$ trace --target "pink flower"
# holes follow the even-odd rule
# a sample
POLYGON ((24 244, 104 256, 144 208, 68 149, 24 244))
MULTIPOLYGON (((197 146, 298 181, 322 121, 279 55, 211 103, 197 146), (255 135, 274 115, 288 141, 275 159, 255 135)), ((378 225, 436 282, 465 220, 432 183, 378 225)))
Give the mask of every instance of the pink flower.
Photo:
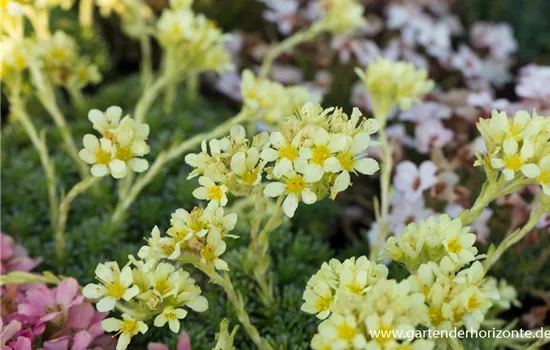
POLYGON ((430 119, 422 122, 416 125, 415 129, 416 149, 421 153, 425 154, 429 153, 432 148, 442 148, 452 140, 454 135, 453 131, 444 127, 441 121, 436 119, 430 119))
POLYGON ((418 167, 413 163, 409 161, 403 161, 396 166, 396 173, 394 179, 394 183, 395 189, 403 194, 405 200, 411 202, 415 202, 422 198, 423 192, 433 186, 437 183, 437 166, 431 161, 425 161, 418 167))
POLYGON ((516 88, 516 94, 522 98, 539 102, 548 106, 550 98, 550 66, 539 66, 535 64, 531 64, 521 68, 520 73, 519 82, 516 88))
POLYGON ((0 320, 0 344, 2 350, 31 350, 34 342, 33 340, 34 338, 32 334, 29 330, 22 329, 22 324, 17 321, 10 321, 5 327, 1 317, 0 320))
POLYGON ((19 304, 18 311, 23 315, 40 317, 39 323, 44 323, 58 318, 57 322, 65 323, 64 319, 68 316, 68 311, 71 306, 82 303, 84 297, 78 293, 78 282, 73 278, 67 278, 60 283, 54 290, 52 290, 43 285, 31 289, 26 292, 26 303, 19 304))
POLYGON ((417 123, 419 122, 423 122, 427 120, 438 119, 445 120, 450 118, 452 113, 451 109, 448 107, 432 101, 427 101, 419 105, 414 106, 410 109, 400 114, 399 119, 404 121, 408 121, 417 123))
MULTIPOLYGON (((176 350, 191 350, 191 346, 190 339, 188 335, 185 331, 182 331, 179 336, 176 350)), ((149 343, 147 347, 147 350, 169 350, 168 346, 165 345, 160 343, 149 343)))
POLYGON ((68 320, 65 327, 77 330, 86 330, 95 338, 105 333, 101 326, 101 322, 109 313, 96 311, 90 302, 86 301, 81 304, 75 305, 70 308, 68 320))
MULTIPOLYGON (((93 339, 92 335, 85 330, 79 332, 73 336, 65 336, 46 341, 44 342, 43 346, 45 350, 84 350, 88 349, 88 346, 92 343, 93 339)), ((100 347, 96 349, 101 349, 100 347)))
POLYGON ((299 2, 296 0, 264 0, 267 8, 264 12, 263 16, 266 20, 277 24, 278 29, 280 33, 285 35, 290 34, 294 26, 295 18, 297 14, 299 7, 299 2))
POLYGON ((452 57, 451 64, 453 68, 458 70, 467 78, 472 78, 481 76, 483 67, 482 62, 478 55, 474 52, 466 45, 461 45, 457 53, 452 57))
POLYGON ((490 55, 494 58, 502 59, 512 55, 517 49, 517 42, 514 37, 512 27, 506 23, 501 23, 497 24, 484 22, 476 22, 471 29, 472 41, 472 45, 477 48, 481 49, 485 48, 489 49, 490 55))
POLYGON ((41 258, 31 259, 28 255, 27 251, 21 246, 15 243, 12 237, 4 233, 0 233, 0 274, 4 274, 15 271, 30 271, 36 267, 41 262, 41 258))
POLYGON ((424 199, 421 197, 415 202, 410 202, 404 199, 404 194, 396 191, 392 198, 392 207, 388 217, 390 224, 390 229, 393 234, 397 238, 401 235, 407 225, 414 222, 419 223, 435 213, 432 209, 426 207, 424 199))
POLYGON ((505 110, 509 106, 510 102, 506 99, 500 99, 494 100, 489 91, 483 91, 478 93, 470 93, 467 98, 467 102, 472 106, 480 108, 485 112, 489 112, 494 109, 501 110, 505 110))
POLYGON ((337 36, 331 42, 331 48, 337 51, 340 62, 346 64, 350 62, 352 58, 356 59, 358 64, 363 67, 376 60, 381 55, 381 51, 376 43, 370 40, 355 38, 351 38, 348 36, 337 36))
POLYGON ((215 86, 218 91, 235 101, 240 102, 242 101, 242 97, 240 87, 240 82, 241 80, 239 75, 235 72, 227 72, 220 76, 216 81, 215 86))

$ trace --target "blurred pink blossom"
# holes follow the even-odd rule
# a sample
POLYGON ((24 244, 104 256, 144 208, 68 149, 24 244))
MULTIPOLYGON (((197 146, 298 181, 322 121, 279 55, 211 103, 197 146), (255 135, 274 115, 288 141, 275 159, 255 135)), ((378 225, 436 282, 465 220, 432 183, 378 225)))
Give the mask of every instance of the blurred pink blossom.
POLYGON ((400 191, 403 195, 403 198, 409 202, 415 202, 422 198, 423 192, 433 186, 437 183, 437 166, 431 161, 425 161, 418 167, 410 161, 407 160, 400 163, 396 166, 396 173, 393 181, 396 191, 400 191))
POLYGON ((477 22, 471 27, 472 45, 476 48, 481 48, 479 49, 487 48, 491 56, 498 59, 506 58, 512 54, 517 50, 517 42, 514 37, 512 27, 506 23, 499 23, 477 22))
POLYGON ((299 8, 299 2, 296 0, 264 0, 267 8, 264 12, 263 17, 268 21, 277 24, 278 29, 281 34, 287 35, 291 33, 294 26, 295 17, 299 8))
POLYGON ((452 130, 445 128, 441 121, 437 119, 430 119, 417 124, 415 128, 415 132, 416 148, 418 152, 425 154, 429 153, 432 148, 441 148, 448 144, 453 138, 454 134, 452 130))
POLYGON ((550 105, 550 66, 539 66, 535 64, 531 64, 524 67, 520 70, 518 85, 516 87, 516 94, 524 99, 533 100, 542 104, 550 105))
POLYGON ((15 243, 12 237, 4 233, 0 233, 0 274, 6 274, 15 271, 23 271, 27 272, 32 270, 41 262, 41 258, 35 258, 35 259, 28 257, 27 251, 21 246, 15 243))

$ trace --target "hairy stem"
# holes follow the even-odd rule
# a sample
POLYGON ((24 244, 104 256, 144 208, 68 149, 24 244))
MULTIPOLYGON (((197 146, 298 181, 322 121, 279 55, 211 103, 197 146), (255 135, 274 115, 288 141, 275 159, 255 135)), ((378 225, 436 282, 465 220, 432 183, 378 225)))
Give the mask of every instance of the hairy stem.
POLYGON ((381 125, 379 132, 379 141, 381 144, 382 153, 380 179, 381 198, 379 205, 379 211, 377 219, 378 225, 378 230, 375 244, 371 247, 370 256, 370 260, 376 260, 386 237, 388 232, 388 226, 387 217, 389 213, 390 201, 390 191, 391 175, 393 166, 392 147, 387 137, 385 130, 385 125, 382 121, 385 121, 386 117, 381 118, 376 118, 381 121, 381 125))
POLYGON ((212 282, 222 287, 235 310, 237 317, 249 336, 259 349, 264 350, 270 350, 274 348, 265 339, 261 337, 257 328, 251 323, 250 318, 245 308, 241 293, 235 290, 235 289, 228 274, 226 272, 223 277, 215 270, 213 266, 201 262, 199 258, 195 256, 183 258, 181 261, 185 263, 190 263, 210 278, 212 282))
POLYGON ((215 138, 219 137, 228 133, 231 128, 235 125, 245 121, 250 117, 248 111, 243 109, 238 115, 228 120, 213 130, 203 133, 198 134, 167 151, 160 153, 157 157, 155 161, 145 174, 141 175, 133 184, 125 196, 117 205, 111 219, 112 223, 119 222, 123 217, 126 211, 136 199, 146 185, 148 185, 160 171, 164 165, 175 159, 180 157, 187 152, 198 146, 204 140, 215 138))
POLYGON ((251 231, 251 239, 249 249, 249 261, 253 266, 254 276, 260 288, 260 295, 263 302, 266 306, 273 306, 273 293, 272 286, 269 280, 269 274, 270 258, 267 253, 269 248, 269 236, 272 231, 277 228, 281 221, 282 205, 285 196, 280 196, 275 204, 270 217, 258 235, 256 235, 256 229, 254 226, 251 231))
POLYGON ((56 180, 54 168, 54 165, 49 156, 47 147, 44 138, 40 137, 25 108, 20 98, 17 94, 13 94, 10 98, 10 102, 12 114, 21 122, 25 131, 29 137, 33 145, 38 152, 41 164, 45 172, 47 181, 50 215, 50 220, 53 228, 57 219, 57 214, 58 202, 56 190, 56 180))
POLYGON ((148 89, 144 90, 143 94, 138 101, 136 107, 134 115, 136 122, 143 122, 145 119, 147 113, 156 99, 165 87, 169 85, 174 78, 167 74, 163 74, 158 78, 155 81, 148 89))
POLYGON ((140 35, 141 60, 141 75, 142 81, 143 91, 147 91, 151 85, 153 80, 152 54, 151 41, 149 35, 145 34, 140 35))
POLYGON ((300 31, 282 41, 271 48, 265 57, 263 61, 260 73, 260 77, 265 78, 268 76, 272 66, 274 62, 281 54, 290 49, 304 42, 311 40, 320 33, 324 30, 324 23, 322 22, 318 22, 310 27, 300 31))
POLYGON ((65 229, 69 211, 72 201, 80 194, 84 192, 89 188, 100 181, 102 177, 87 177, 72 187, 66 196, 62 200, 59 206, 58 215, 58 219, 55 231, 55 246, 57 255, 61 260, 65 255, 65 229))
POLYGON ((538 204, 538 208, 532 210, 529 219, 525 225, 519 229, 514 231, 503 239, 503 240, 497 247, 494 251, 488 253, 487 259, 484 264, 485 272, 486 272, 498 261, 505 251, 514 245, 518 242, 522 240, 525 235, 533 230, 540 219, 543 213, 550 211, 550 205, 541 203, 542 202, 538 201, 533 205, 537 206, 538 204))

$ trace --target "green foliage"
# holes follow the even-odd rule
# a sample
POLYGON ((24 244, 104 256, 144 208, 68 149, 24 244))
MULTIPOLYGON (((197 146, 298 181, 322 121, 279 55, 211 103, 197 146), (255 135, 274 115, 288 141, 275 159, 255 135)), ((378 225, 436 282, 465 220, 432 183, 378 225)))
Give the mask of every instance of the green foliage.
MULTIPOLYGON (((31 256, 42 256, 44 260, 39 269, 77 278, 82 285, 91 282, 97 262, 114 260, 125 263, 129 254, 135 255, 154 225, 158 225, 162 231, 168 229, 170 213, 181 207, 190 209, 198 203, 191 195, 197 180, 186 180, 189 170, 182 159, 173 162, 148 185, 130 209, 125 224, 109 234, 106 223, 117 202, 116 182, 107 176, 88 193, 77 197, 71 207, 66 233, 68 258, 59 262, 54 252, 53 237, 48 216, 47 186, 37 153, 19 124, 11 121, 2 129, 2 176, 5 185, 1 194, 2 231, 13 236, 28 249, 31 256)), ((318 323, 317 319, 300 311, 302 293, 309 277, 318 270, 323 261, 329 260, 333 255, 324 239, 333 225, 337 206, 334 202, 327 200, 312 206, 303 206, 297 213, 297 220, 275 232, 271 238, 271 252, 275 300, 275 305, 265 306, 259 301, 256 282, 251 278, 251 264, 248 260, 248 229, 244 216, 236 230, 240 238, 230 242, 225 258, 231 267, 230 275, 237 289, 242 291, 251 318, 262 334, 279 345, 281 349, 306 349, 318 323)), ((195 107, 187 107, 179 98, 173 113, 164 113, 162 97, 148 115, 147 121, 151 127, 151 154, 147 156, 151 163, 160 151, 170 146, 173 139, 183 140, 193 134, 214 126, 233 114, 228 108, 218 107, 206 100, 200 100, 195 107)), ((227 316, 232 325, 238 324, 232 305, 228 302, 221 288, 208 282, 206 277, 197 271, 192 271, 210 302, 210 310, 201 314, 191 312, 181 325, 190 335, 194 349, 211 349, 221 320, 227 316)), ((50 154, 54 162, 59 186, 66 192, 79 180, 68 154, 64 151, 59 133, 47 115, 36 103, 29 101, 32 118, 38 129, 45 133, 50 154)), ((107 85, 88 101, 90 107, 104 109, 112 105, 120 105, 125 112, 130 112, 140 94, 140 83, 137 77, 130 77, 119 82, 107 85)), ((136 337, 132 348, 142 349, 151 341, 175 345, 178 338, 168 330, 152 328, 146 335, 136 337)), ((65 111, 78 145, 84 134, 92 132, 91 125, 84 114, 67 109, 65 111)), ((238 333, 236 343, 239 349, 254 349, 242 328, 238 333)))

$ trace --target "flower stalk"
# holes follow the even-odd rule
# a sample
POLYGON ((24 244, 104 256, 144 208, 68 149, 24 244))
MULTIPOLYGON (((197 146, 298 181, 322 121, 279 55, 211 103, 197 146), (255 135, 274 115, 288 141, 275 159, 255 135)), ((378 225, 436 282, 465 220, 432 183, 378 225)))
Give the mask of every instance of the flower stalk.
POLYGON ((539 199, 535 202, 534 206, 538 206, 538 208, 532 210, 529 218, 527 222, 524 226, 514 231, 503 239, 503 240, 495 249, 488 252, 486 261, 484 262, 485 274, 498 261, 505 251, 523 239, 527 233, 531 232, 539 221, 543 213, 550 212, 550 204, 539 199))
POLYGON ((250 318, 244 306, 244 302, 241 293, 235 290, 235 289, 228 274, 226 273, 222 276, 216 272, 215 268, 200 261, 199 257, 190 256, 180 257, 180 262, 191 264, 210 278, 211 282, 222 287, 228 298, 235 310, 237 317, 249 336, 259 349, 264 350, 274 349, 269 342, 260 335, 258 329, 251 323, 250 318))
POLYGON ((62 200, 59 206, 58 215, 58 219, 55 231, 55 247, 58 258, 61 259, 65 256, 65 249, 66 245, 65 238, 65 229, 69 211, 72 201, 80 194, 85 192, 92 186, 100 181, 102 177, 92 177, 90 176, 73 186, 66 196, 62 200))
POLYGON ((260 72, 260 77, 265 78, 268 76, 272 66, 275 61, 281 54, 290 49, 300 44, 311 40, 323 31, 324 31, 326 26, 324 22, 320 21, 309 27, 298 32, 272 47, 264 58, 260 72))
POLYGON ((48 155, 48 151, 44 136, 39 136, 36 128, 29 117, 27 112, 19 95, 15 93, 10 96, 10 102, 12 114, 21 122, 25 131, 29 137, 33 145, 39 154, 40 161, 46 175, 48 191, 50 217, 50 221, 53 226, 57 220, 57 214, 58 202, 56 190, 56 179, 55 175, 54 164, 48 155))

